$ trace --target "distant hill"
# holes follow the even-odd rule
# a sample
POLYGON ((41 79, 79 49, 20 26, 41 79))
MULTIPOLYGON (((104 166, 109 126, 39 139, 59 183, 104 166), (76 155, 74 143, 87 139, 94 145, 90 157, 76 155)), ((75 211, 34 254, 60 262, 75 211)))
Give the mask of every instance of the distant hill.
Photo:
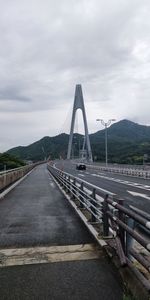
MULTIPOLYGON (((150 157, 150 126, 140 125, 131 121, 127 120, 123 120, 111 125, 108 129, 108 156, 109 162, 120 163, 142 163, 144 154, 148 154, 150 157)), ((13 155, 24 160, 30 160, 35 161, 50 157, 52 159, 61 157, 66 159, 69 135, 64 133, 53 137, 49 137, 47 136, 36 142, 28 146, 24 147, 21 146, 13 148, 7 151, 8 153, 13 155)), ((105 131, 104 129, 90 135, 91 146, 92 148, 93 156, 96 160, 105 161, 105 131)), ((73 151, 75 156, 77 156, 79 152, 79 144, 82 145, 83 140, 83 136, 76 133, 74 136, 74 142, 73 151)))
POLYGON ((49 136, 44 137, 38 141, 33 143, 28 146, 21 146, 13 148, 7 151, 7 152, 20 158, 24 160, 28 160, 37 161, 42 160, 46 158, 51 157, 51 159, 57 158, 61 155, 65 157, 67 149, 68 141, 69 136, 68 135, 64 133, 54 137, 47 137, 49 136))
MULTIPOLYGON (((140 125, 131 121, 127 120, 122 120, 116 123, 115 123, 108 128, 108 154, 109 162, 122 163, 143 163, 143 155, 147 153, 150 158, 150 126, 140 125)), ((102 130, 90 135, 91 142, 93 151, 93 155, 97 157, 98 161, 99 160, 105 161, 104 141, 105 143, 105 130, 102 130)))

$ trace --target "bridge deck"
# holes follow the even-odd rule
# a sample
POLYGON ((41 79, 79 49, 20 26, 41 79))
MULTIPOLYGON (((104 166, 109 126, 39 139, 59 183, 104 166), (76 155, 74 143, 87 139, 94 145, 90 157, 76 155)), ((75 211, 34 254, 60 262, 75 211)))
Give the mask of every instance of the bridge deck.
MULTIPOLYGON (((27 248, 34 247, 34 249, 41 247, 52 247, 56 246, 56 253, 59 247, 74 245, 90 245, 95 243, 90 235, 67 201, 57 188, 49 175, 45 165, 38 167, 23 181, 2 200, 0 202, 0 261, 6 260, 5 253, 12 248, 27 248)), ((14 263, 13 266, 2 266, 0 270, 0 299, 31 299, 61 299, 80 299, 118 299, 122 299, 122 289, 120 281, 112 265, 109 263, 104 255, 92 257, 91 254, 84 257, 78 255, 73 258, 63 259, 65 254, 59 256, 57 252, 57 260, 50 258, 51 263, 32 263, 20 266, 14 263)))

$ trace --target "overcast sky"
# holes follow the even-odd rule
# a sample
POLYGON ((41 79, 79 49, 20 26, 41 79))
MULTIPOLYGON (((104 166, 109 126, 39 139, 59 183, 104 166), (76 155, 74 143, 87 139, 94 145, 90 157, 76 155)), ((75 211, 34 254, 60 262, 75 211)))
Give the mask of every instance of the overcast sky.
MULTIPOLYGON (((140 0, 20 0, 0 0, 0 134, 0 152, 19 145, 27 145, 47 135, 53 136, 63 131, 68 131, 71 111, 73 105, 75 85, 82 84, 90 134, 102 128, 95 118, 102 118, 106 121, 110 118, 114 118, 118 121, 125 118, 146 125, 150 125, 150 0, 140 0)), ((78 114, 79 129, 82 129, 81 113, 78 114)))

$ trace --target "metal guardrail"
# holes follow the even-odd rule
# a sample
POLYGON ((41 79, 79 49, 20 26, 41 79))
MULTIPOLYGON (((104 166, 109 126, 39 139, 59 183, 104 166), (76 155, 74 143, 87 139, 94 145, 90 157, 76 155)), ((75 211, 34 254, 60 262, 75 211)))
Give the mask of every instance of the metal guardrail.
POLYGON ((94 165, 90 164, 87 164, 88 167, 93 169, 105 171, 108 171, 112 173, 117 173, 119 174, 131 176, 144 178, 145 179, 149 179, 150 177, 150 170, 142 170, 130 168, 125 168, 111 167, 99 166, 92 164, 94 165))
POLYGON ((97 231, 97 236, 104 239, 109 244, 113 244, 120 259, 121 266, 125 266, 128 265, 142 282, 146 288, 150 291, 150 258, 149 254, 150 250, 150 215, 134 207, 124 207, 124 201, 117 198, 117 195, 105 193, 106 191, 68 173, 63 172, 55 167, 47 164, 47 168, 56 180, 66 192, 70 198, 87 218, 87 222, 93 226, 97 231), (135 246, 135 244, 140 245, 146 253, 146 255, 141 255, 135 246), (147 235, 141 233, 136 230, 137 224, 147 235), (141 272, 140 267, 135 266, 135 260, 137 264, 145 269, 145 273, 141 272))
MULTIPOLYGON (((142 165, 136 164, 126 164, 114 163, 110 163, 109 161, 108 166, 108 167, 113 168, 113 167, 118 168, 134 169, 135 170, 150 170, 150 165, 146 164, 140 164, 142 165)), ((93 162, 88 164, 92 164, 97 166, 104 167, 106 166, 106 162, 93 162)))

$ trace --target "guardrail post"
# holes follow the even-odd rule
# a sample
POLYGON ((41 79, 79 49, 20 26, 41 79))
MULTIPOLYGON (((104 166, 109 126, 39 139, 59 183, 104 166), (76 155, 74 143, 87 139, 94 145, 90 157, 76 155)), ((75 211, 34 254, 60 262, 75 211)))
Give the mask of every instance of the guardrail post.
MULTIPOLYGON (((129 253, 131 247, 132 247, 133 242, 133 238, 126 230, 126 255, 131 261, 131 257, 132 257, 129 253)), ((132 218, 128 217, 127 218, 127 225, 132 229, 134 229, 135 222, 132 218)))
POLYGON ((74 177, 71 190, 72 197, 70 198, 73 200, 75 200, 75 191, 76 179, 74 177))
POLYGON ((68 193, 70 193, 70 175, 68 178, 68 193))
MULTIPOLYGON (((64 182, 65 180, 65 176, 62 172, 62 179, 61 184, 63 189, 65 190, 65 182, 64 182)), ((56 173, 56 177, 57 179, 57 175, 56 173)))
POLYGON ((65 190, 67 194, 68 191, 68 186, 67 177, 66 173, 64 177, 65 179, 65 190))
POLYGON ((83 196, 83 183, 82 181, 80 188, 81 191, 79 197, 82 202, 81 202, 80 203, 80 208, 84 208, 83 202, 82 204, 83 201, 84 203, 83 196))
POLYGON ((66 183, 65 181, 66 187, 65 186, 66 193, 69 193, 70 192, 69 187, 70 189, 70 177, 69 175, 67 179, 67 176, 65 176, 66 183))
POLYGON ((63 173, 62 175, 62 186, 65 190, 65 182, 64 184, 65 179, 65 175, 63 173))
MULTIPOLYGON (((95 200, 96 200, 96 190, 94 187, 92 193, 91 197, 95 200)), ((91 220, 89 221, 93 222, 96 222, 96 218, 92 213, 91 216, 91 220)), ((94 214, 96 214, 96 211, 94 207, 92 206, 91 205, 91 209, 94 214)), ((95 201, 91 200, 91 204, 95 206, 96 206, 96 205, 95 201)))
POLYGON ((108 194, 106 194, 104 199, 103 204, 102 210, 103 214, 102 218, 103 222, 103 234, 104 236, 108 236, 109 234, 109 222, 107 213, 108 209, 108 201, 107 203, 108 194))
MULTIPOLYGON (((125 231, 120 225, 119 228, 119 235, 121 242, 123 250, 125 251, 125 231)), ((120 210, 118 212, 118 216, 121 221, 124 222, 125 222, 125 217, 124 213, 120 210)), ((118 204, 124 206, 124 200, 120 199, 118 200, 118 204)))
POLYGON ((57 174, 54 172, 52 172, 53 176, 59 181, 59 175, 61 179, 59 183, 61 187, 62 186, 63 188, 63 176, 62 172, 60 172, 57 174))

